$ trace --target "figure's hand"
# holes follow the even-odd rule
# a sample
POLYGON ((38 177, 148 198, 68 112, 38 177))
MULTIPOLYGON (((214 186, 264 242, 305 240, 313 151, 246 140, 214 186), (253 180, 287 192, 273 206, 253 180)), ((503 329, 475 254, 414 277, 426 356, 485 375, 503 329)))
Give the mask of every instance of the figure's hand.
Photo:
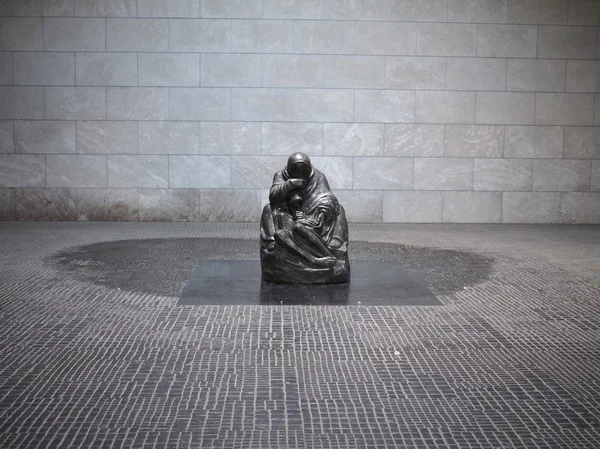
POLYGON ((306 217, 304 213, 305 212, 300 211, 296 211, 295 216, 296 220, 304 220, 306 217))
POLYGON ((303 179, 299 178, 290 178, 288 181, 289 184, 295 189, 299 189, 303 188, 307 185, 307 181, 303 179))

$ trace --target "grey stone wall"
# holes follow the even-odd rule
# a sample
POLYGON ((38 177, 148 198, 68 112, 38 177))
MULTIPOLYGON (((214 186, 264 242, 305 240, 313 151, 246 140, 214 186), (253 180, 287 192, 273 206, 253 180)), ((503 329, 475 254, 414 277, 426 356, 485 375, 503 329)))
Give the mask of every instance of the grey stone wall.
POLYGON ((255 221, 266 198, 273 172, 283 166, 287 154, 295 150, 306 151, 329 177, 351 221, 378 222, 600 223, 600 0, 0 0, 0 220, 172 220, 255 221))

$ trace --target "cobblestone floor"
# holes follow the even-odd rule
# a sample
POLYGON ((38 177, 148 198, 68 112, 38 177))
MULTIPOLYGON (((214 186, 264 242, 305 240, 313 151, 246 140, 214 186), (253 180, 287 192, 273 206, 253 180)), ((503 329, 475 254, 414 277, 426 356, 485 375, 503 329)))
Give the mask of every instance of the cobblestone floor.
POLYGON ((437 306, 242 306, 178 305, 179 295, 200 259, 256 259, 256 226, 243 224, 65 223, 0 223, 0 448, 14 448, 354 448, 600 448, 600 227, 541 226, 357 225, 350 228, 354 260, 384 260, 402 263, 425 283, 442 304, 437 306))

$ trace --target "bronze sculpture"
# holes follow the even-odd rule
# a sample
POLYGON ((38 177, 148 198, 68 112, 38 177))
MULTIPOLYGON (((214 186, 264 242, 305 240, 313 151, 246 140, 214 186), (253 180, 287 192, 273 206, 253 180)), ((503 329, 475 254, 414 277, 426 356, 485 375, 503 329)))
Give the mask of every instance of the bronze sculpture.
POLYGON ((260 226, 261 230, 260 247, 262 274, 263 280, 279 283, 306 284, 328 284, 349 282, 350 276, 350 267, 348 255, 348 228, 344 210, 331 190, 325 175, 313 167, 309 157, 303 153, 294 153, 289 157, 286 167, 275 174, 270 191, 269 202, 263 209, 260 226))

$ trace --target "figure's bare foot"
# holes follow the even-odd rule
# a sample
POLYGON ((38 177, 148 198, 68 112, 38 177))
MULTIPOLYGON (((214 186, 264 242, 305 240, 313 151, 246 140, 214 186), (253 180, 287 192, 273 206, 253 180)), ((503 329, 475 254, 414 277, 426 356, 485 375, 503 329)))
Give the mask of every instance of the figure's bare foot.
POLYGON ((338 275, 342 275, 345 271, 345 269, 344 267, 340 261, 336 259, 336 261, 333 267, 334 274, 340 276, 338 275))
POLYGON ((335 263, 337 260, 335 257, 331 256, 325 256, 327 257, 316 258, 314 259, 314 263, 320 266, 325 267, 332 267, 335 263))

